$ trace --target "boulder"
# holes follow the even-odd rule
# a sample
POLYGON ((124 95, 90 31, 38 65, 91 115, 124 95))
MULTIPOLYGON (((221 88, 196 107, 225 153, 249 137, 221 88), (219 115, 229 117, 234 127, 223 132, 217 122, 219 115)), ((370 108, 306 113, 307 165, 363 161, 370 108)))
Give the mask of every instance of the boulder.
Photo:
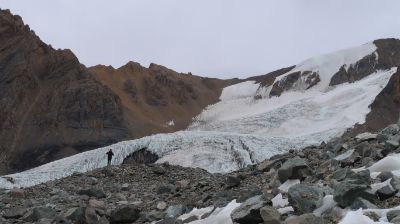
POLYGON ((25 221, 35 222, 41 219, 46 218, 51 219, 49 218, 54 218, 57 214, 57 212, 53 209, 49 207, 35 207, 31 212, 25 219, 25 221))
POLYGON ((255 224, 262 223, 263 219, 260 212, 260 209, 264 207, 266 204, 262 196, 258 195, 248 199, 238 207, 232 211, 231 216, 231 218, 234 223, 245 224, 255 224))
POLYGON ((342 181, 343 180, 351 175, 354 175, 355 174, 353 170, 348 167, 344 167, 346 168, 340 168, 333 172, 332 177, 334 179, 338 181, 342 181))
POLYGON ((25 198, 25 191, 22 189, 18 188, 14 188, 10 190, 9 195, 14 198, 25 198))
POLYGON ((297 156, 295 157, 287 160, 281 167, 278 171, 278 175, 279 179, 282 183, 289 179, 303 179, 307 176, 310 175, 311 172, 305 160, 297 156))
POLYGON ((335 201, 342 207, 346 207, 352 204, 356 198, 360 197, 366 199, 370 199, 374 196, 366 192, 370 187, 371 179, 369 170, 364 170, 357 173, 351 174, 344 180, 337 185, 334 192, 333 196, 335 201))
POLYGON ((187 212, 187 208, 186 206, 182 204, 177 204, 179 205, 173 205, 169 206, 165 212, 166 212, 166 217, 173 218, 175 218, 187 212))
POLYGON ((184 189, 188 188, 190 183, 189 180, 179 180, 181 181, 176 181, 175 184, 176 187, 180 189, 184 189))
POLYGON ((157 207, 158 210, 165 210, 167 207, 167 203, 163 201, 159 202, 158 202, 156 207, 157 207))
POLYGON ((400 178, 396 176, 393 176, 390 182, 390 184, 394 189, 399 191, 400 189, 400 178))
POLYGON ((388 212, 387 213, 386 215, 388 220, 390 223, 394 218, 399 217, 400 217, 400 210, 392 210, 388 212))
POLYGON ((106 209, 104 201, 102 201, 94 199, 90 199, 88 203, 89 206, 96 209, 104 210, 106 209))
POLYGON ((177 189, 176 188, 174 185, 170 184, 162 184, 158 187, 157 192, 157 194, 165 194, 173 192, 177 189))
POLYGON ((128 183, 124 183, 123 185, 122 183, 121 190, 124 191, 128 191, 129 189, 129 184, 128 183))
POLYGON ((392 188, 392 187, 388 185, 383 187, 379 189, 378 189, 376 193, 380 200, 385 200, 389 198, 394 196, 398 191, 398 190, 392 188))
POLYGON ((17 219, 23 217, 27 210, 25 208, 15 207, 17 208, 13 208, 5 209, 3 213, 3 217, 7 219, 17 219))
POLYGON ((295 212, 302 214, 306 213, 310 213, 322 205, 324 195, 323 190, 319 187, 315 186, 311 186, 303 184, 297 184, 289 188, 288 193, 289 204, 294 208, 295 212))
POLYGON ((152 222, 163 219, 165 216, 165 212, 160 211, 156 211, 152 210, 154 211, 146 212, 141 214, 141 219, 144 221, 148 222, 152 222))
POLYGON ((399 133, 400 131, 400 129, 399 124, 394 124, 390 125, 383 129, 381 129, 383 130, 379 133, 387 136, 393 136, 399 133))
POLYGON ((377 176, 377 180, 378 179, 382 182, 383 182, 391 178, 393 178, 393 173, 391 172, 382 172, 377 176))
POLYGON ((327 224, 328 222, 322 218, 321 217, 317 217, 313 214, 305 214, 295 217, 290 217, 286 220, 285 220, 284 224, 327 224))
POLYGON ((240 185, 241 179, 237 177, 233 176, 228 176, 226 179, 226 184, 228 188, 236 187, 240 185))
POLYGON ((101 217, 97 215, 96 211, 95 209, 90 207, 86 207, 84 215, 85 221, 85 223, 90 224, 96 224, 100 223, 101 217))
POLYGON ((369 140, 373 140, 377 138, 377 134, 373 134, 368 132, 364 133, 359 134, 355 137, 358 142, 369 141, 369 140))
POLYGON ((105 198, 106 196, 106 195, 102 190, 95 188, 90 188, 88 189, 83 189, 78 191, 77 193, 80 195, 86 195, 90 197, 101 198, 105 198))
POLYGON ((351 209, 353 210, 357 210, 361 208, 366 209, 377 209, 378 207, 367 200, 360 197, 357 197, 350 206, 351 209))
POLYGON ((119 207, 112 211, 112 212, 110 216, 110 222, 113 223, 132 223, 139 219, 140 215, 140 211, 136 206, 132 205, 128 205, 126 206, 119 207))
POLYGON ((369 187, 369 185, 364 184, 355 182, 351 180, 345 180, 337 185, 334 192, 334 200, 342 207, 346 207, 352 204, 356 198, 361 197, 365 194, 366 194, 366 191, 369 187))
POLYGON ((166 169, 161 165, 156 165, 152 167, 152 171, 153 173, 158 175, 162 175, 166 173, 166 169))
POLYGON ((86 208, 84 207, 75 207, 70 209, 64 213, 64 215, 67 219, 72 221, 73 223, 78 224, 85 224, 86 222, 85 216, 85 212, 86 208))
POLYGON ((269 206, 265 206, 260 209, 260 214, 264 224, 278 224, 282 223, 280 221, 281 215, 278 210, 274 208, 269 206))

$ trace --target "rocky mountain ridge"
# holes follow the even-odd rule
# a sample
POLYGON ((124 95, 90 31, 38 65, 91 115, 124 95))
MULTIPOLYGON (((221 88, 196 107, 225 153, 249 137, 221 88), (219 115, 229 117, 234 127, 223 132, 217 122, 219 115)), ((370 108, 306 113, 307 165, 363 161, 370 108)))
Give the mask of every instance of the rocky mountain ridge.
POLYGON ((225 81, 211 78, 204 78, 187 74, 181 74, 161 66, 153 64, 147 69, 132 61, 119 69, 103 66, 96 66, 89 69, 82 65, 70 50, 56 50, 41 41, 29 27, 24 24, 20 16, 13 16, 9 10, 0 10, 0 86, 3 90, 0 94, 0 144, 1 157, 0 174, 20 171, 81 152, 128 139, 136 138, 160 132, 171 132, 185 128, 194 116, 201 112, 208 105, 216 102, 223 87, 239 80, 229 80, 225 81))

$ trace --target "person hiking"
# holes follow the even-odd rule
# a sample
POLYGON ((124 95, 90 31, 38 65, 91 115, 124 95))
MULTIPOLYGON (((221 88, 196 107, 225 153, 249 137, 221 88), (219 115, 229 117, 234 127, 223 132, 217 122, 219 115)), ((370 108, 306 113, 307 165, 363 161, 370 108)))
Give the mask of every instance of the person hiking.
POLYGON ((108 166, 110 166, 111 165, 111 161, 114 154, 112 150, 113 149, 108 149, 110 150, 106 153, 108 156, 108 166))

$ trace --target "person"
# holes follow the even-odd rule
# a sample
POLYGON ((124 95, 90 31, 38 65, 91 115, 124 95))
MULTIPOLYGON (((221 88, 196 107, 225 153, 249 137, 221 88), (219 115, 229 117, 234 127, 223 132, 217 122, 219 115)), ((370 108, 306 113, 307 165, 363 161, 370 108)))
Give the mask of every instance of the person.
POLYGON ((108 149, 110 150, 106 153, 108 156, 108 166, 110 166, 111 165, 111 161, 114 154, 112 150, 113 149, 108 149))

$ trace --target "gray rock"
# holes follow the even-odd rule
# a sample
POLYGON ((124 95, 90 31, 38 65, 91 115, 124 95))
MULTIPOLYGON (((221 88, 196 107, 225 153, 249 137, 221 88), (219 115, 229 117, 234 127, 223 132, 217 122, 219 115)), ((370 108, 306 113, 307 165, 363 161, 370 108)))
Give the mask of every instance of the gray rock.
POLYGON ((188 218, 187 217, 184 221, 183 219, 183 223, 188 223, 198 220, 197 216, 192 216, 188 218))
POLYGON ((269 206, 266 206, 262 208, 261 207, 260 212, 261 216, 264 222, 262 223, 267 224, 278 224, 282 223, 280 221, 281 215, 278 210, 274 208, 269 206))
POLYGON ((58 216, 53 220, 52 224, 72 224, 72 222, 66 218, 64 217, 58 216))
POLYGON ((166 169, 161 165, 156 165, 152 167, 152 172, 159 175, 162 175, 166 173, 166 169))
POLYGON ((77 207, 73 208, 70 208, 64 215, 67 219, 72 221, 77 224, 84 224, 85 222, 85 208, 83 207, 77 207))
POLYGON ((183 214, 187 211, 187 207, 186 206, 182 204, 177 204, 179 205, 173 205, 169 206, 165 212, 166 212, 166 217, 173 218, 175 218, 183 214))
POLYGON ((105 198, 106 196, 106 195, 102 190, 95 188, 90 188, 88 189, 83 189, 78 191, 77 193, 80 195, 86 195, 90 197, 101 198, 105 198))
POLYGON ((350 206, 350 208, 354 210, 358 210, 359 208, 368 209, 374 209, 378 208, 377 206, 367 200, 360 197, 359 197, 357 198, 356 198, 350 206))
POLYGON ((240 185, 241 179, 237 177, 233 176, 228 176, 226 179, 226 183, 227 187, 232 188, 232 187, 236 187, 240 185))
POLYGON ((140 211, 136 206, 132 205, 128 205, 126 206, 119 207, 112 211, 112 212, 110 216, 110 222, 113 223, 132 223, 139 219, 140 215, 140 211))
POLYGON ((238 207, 232 211, 231 216, 233 222, 241 224, 255 224, 262 223, 263 219, 260 213, 260 209, 266 205, 266 204, 261 195, 259 195, 248 199, 238 207))
POLYGON ((391 185, 394 189, 399 191, 400 189, 400 178, 396 176, 393 176, 391 181, 390 182, 391 185))
POLYGON ((361 197, 369 187, 369 185, 355 183, 351 181, 343 181, 336 186, 335 191, 333 195, 333 199, 342 207, 346 207, 352 204, 356 198, 361 197))
POLYGON ((9 193, 10 197, 15 198, 25 198, 25 191, 22 189, 16 188, 12 188, 14 189, 11 189, 9 193))
POLYGON ((324 195, 323 190, 319 187, 306 185, 304 184, 297 184, 289 188, 288 193, 289 204, 294 208, 295 212, 303 214, 313 212, 314 210, 322 205, 324 195))
POLYGON ((379 221, 380 217, 380 215, 373 211, 367 211, 363 212, 365 216, 369 217, 371 219, 376 222, 379 221))
POLYGON ((3 215, 4 218, 9 219, 17 219, 23 217, 26 212, 26 209, 24 208, 20 208, 16 207, 18 208, 13 208, 5 209, 3 215))
POLYGON ((380 200, 385 200, 389 198, 394 196, 394 195, 399 191, 394 189, 390 186, 385 186, 383 187, 379 189, 378 189, 376 193, 380 200))
POLYGON ((394 124, 390 125, 383 129, 380 133, 381 134, 388 136, 393 136, 399 133, 400 129, 399 124, 394 124))
POLYGON ((127 183, 123 184, 122 183, 121 190, 124 191, 128 191, 129 189, 129 184, 127 183))
MULTIPOLYGON (((241 203, 252 197, 260 195, 264 194, 263 193, 262 191, 258 189, 254 189, 254 190, 245 191, 240 193, 240 195, 236 201, 239 203, 241 203)), ((271 199, 273 198, 272 196, 271 199)))
POLYGON ((158 222, 156 223, 158 224, 183 224, 182 220, 180 220, 173 218, 166 218, 158 222))
POLYGON ((96 214, 96 210, 95 209, 90 207, 86 207, 85 212, 85 220, 86 222, 84 223, 91 224, 95 224, 100 223, 100 217, 96 214))
POLYGON ((287 219, 289 220, 285 220, 284 224, 327 224, 328 222, 322 218, 320 217, 316 217, 315 215, 311 214, 305 214, 295 217, 291 217, 287 219))
POLYGON ((57 213, 54 209, 47 207, 37 207, 32 210, 32 211, 25 219, 25 221, 28 221, 35 222, 41 219, 46 218, 54 218, 57 214, 57 213))
POLYGON ((170 184, 162 184, 158 187, 157 192, 157 194, 164 194, 173 192, 177 189, 176 188, 174 185, 170 184))
POLYGON ((287 160, 281 167, 278 171, 278 175, 279 179, 282 183, 289 179, 302 179, 309 175, 310 175, 311 172, 305 160, 301 158, 296 156, 296 157, 287 160))
POLYGON ((374 134, 366 132, 367 133, 363 133, 359 134, 355 137, 358 142, 369 141, 369 140, 373 140, 377 138, 377 134, 374 134))
POLYGON ((400 216, 398 216, 394 218, 390 221, 395 224, 400 224, 400 216))
POLYGON ((158 210, 165 210, 167 207, 167 203, 163 201, 159 202, 158 202, 156 207, 157 207, 158 210))
POLYGON ((163 219, 165 216, 166 215, 165 212, 159 211, 154 211, 154 210, 149 212, 143 213, 141 215, 141 219, 143 219, 143 221, 151 222, 154 221, 163 219))
POLYGON ((333 197, 336 202, 342 207, 346 207, 352 204, 356 198, 360 197, 364 198, 367 194, 366 191, 369 187, 369 185, 366 177, 354 175, 354 179, 347 179, 339 183, 335 188, 334 194, 333 197))
POLYGON ((340 168, 337 170, 333 172, 332 177, 332 178, 336 180, 341 181, 350 176, 355 174, 353 170, 348 167, 344 167, 346 168, 340 168))
POLYGON ((388 212, 387 213, 386 215, 388 220, 390 223, 394 218, 399 217, 400 217, 400 210, 392 210, 388 212))

